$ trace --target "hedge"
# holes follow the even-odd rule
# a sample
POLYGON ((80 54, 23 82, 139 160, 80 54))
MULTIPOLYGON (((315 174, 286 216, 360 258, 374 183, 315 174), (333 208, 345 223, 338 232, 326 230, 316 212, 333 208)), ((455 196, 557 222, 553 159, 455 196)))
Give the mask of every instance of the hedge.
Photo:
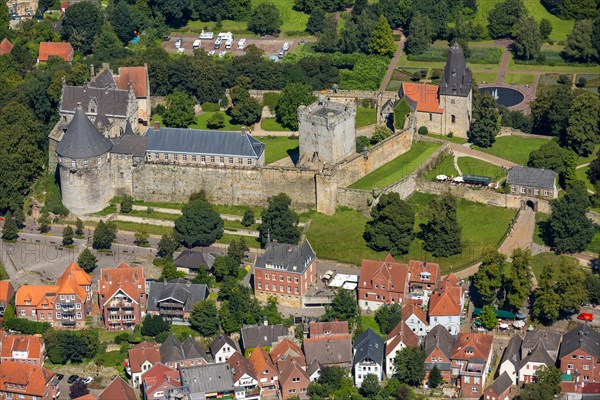
POLYGON ((412 111, 410 107, 404 98, 403 98, 394 109, 394 125, 395 129, 399 129, 400 130, 404 128, 405 120, 408 115, 412 111))

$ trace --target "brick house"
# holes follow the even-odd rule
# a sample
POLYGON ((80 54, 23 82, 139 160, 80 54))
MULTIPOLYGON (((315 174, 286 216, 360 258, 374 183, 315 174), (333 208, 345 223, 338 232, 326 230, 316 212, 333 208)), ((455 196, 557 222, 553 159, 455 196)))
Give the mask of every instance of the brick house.
POLYGON ((439 264, 423 261, 409 260, 409 289, 412 299, 420 300, 426 303, 433 292, 438 286, 438 282, 440 274, 440 269, 439 264))
POLYGON ((43 340, 40 336, 20 335, 7 335, 2 338, 1 346, 0 361, 5 362, 9 361, 42 366, 44 362, 45 354, 45 345, 43 340))
POLYGON ((278 298, 279 303, 287 306, 300 308, 303 304, 303 298, 309 287, 316 282, 316 255, 309 242, 306 240, 298 245, 291 245, 274 242, 267 243, 264 254, 257 258, 254 268, 254 290, 256 298, 265 302, 271 295, 278 298))
POLYGON ((0 283, 0 316, 3 316, 5 309, 12 299, 15 293, 15 289, 10 280, 2 280, 0 283))
POLYGON ((461 398, 479 398, 483 395, 483 391, 488 373, 488 369, 491 365, 493 337, 492 335, 476 333, 459 333, 454 344, 451 358, 452 366, 452 379, 451 383, 454 382, 460 387, 461 398))
POLYGON ((458 280, 454 274, 449 274, 442 282, 439 289, 432 294, 430 299, 428 311, 430 328, 438 325, 442 325, 453 335, 457 335, 460 329, 461 316, 464 305, 464 289, 458 284, 458 280))
POLYGON ((318 369, 327 366, 340 366, 350 370, 352 363, 352 337, 348 330, 348 321, 335 321, 333 322, 311 322, 309 325, 309 337, 304 339, 303 344, 306 363, 314 369, 316 369, 315 362, 319 365, 318 369))
POLYGON ((295 359, 280 361, 277 365, 279 369, 279 384, 282 397, 284 400, 297 395, 300 399, 304 399, 308 398, 307 391, 310 381, 308 374, 303 368, 295 359))
POLYGON ((348 334, 349 332, 348 321, 341 321, 321 322, 311 321, 309 324, 309 337, 314 338, 322 335, 343 334, 348 334))
POLYGON ((451 362, 452 350, 454 346, 455 339, 443 325, 437 325, 424 337, 424 349, 426 357, 424 364, 426 373, 425 382, 427 382, 430 373, 434 365, 437 367, 441 374, 444 381, 448 383, 452 382, 452 369, 451 362))
POLYGON ((419 337, 407 326, 405 322, 401 320, 393 330, 387 335, 385 345, 385 371, 388 378, 389 378, 396 372, 395 363, 395 359, 398 352, 407 347, 418 347, 420 342, 419 337))
POLYGON ((98 284, 98 294, 99 304, 101 308, 101 318, 105 328, 112 331, 119 330, 132 330, 136 325, 141 323, 144 316, 147 303, 145 275, 142 268, 133 268, 124 263, 120 263, 115 269, 100 269, 100 278, 98 284))
POLYGON ((258 380, 258 385, 260 389, 260 398, 273 398, 277 396, 279 381, 279 377, 277 369, 266 352, 262 347, 256 347, 252 352, 248 359, 253 369, 255 375, 258 380))
POLYGON ((81 328, 85 327, 86 317, 90 313, 92 292, 91 287, 92 279, 77 263, 73 262, 68 266, 55 285, 24 285, 17 290, 15 304, 18 317, 41 322, 50 322, 54 328, 81 328))
POLYGON ((512 379, 506 371, 496 378, 490 386, 484 390, 483 400, 508 400, 511 396, 512 391, 513 393, 512 379))
POLYGON ((142 377, 141 390, 145 400, 165 400, 169 399, 168 392, 173 389, 181 387, 181 378, 178 370, 167 367, 161 363, 156 363, 151 369, 144 373, 142 377))
POLYGON ((137 344, 128 350, 128 359, 126 365, 126 372, 131 377, 131 381, 134 387, 141 385, 141 376, 155 365, 161 361, 159 345, 156 343, 144 341, 137 344))
POLYGON ((0 363, 0 398, 7 399, 35 400, 42 399, 47 400, 54 399, 58 399, 60 395, 59 381, 53 372, 39 365, 34 365, 17 362, 8 361, 0 363))
POLYGON ((305 356, 300 347, 295 343, 288 338, 284 338, 284 339, 272 348, 270 352, 270 356, 273 363, 278 369, 281 374, 282 367, 279 366, 279 363, 286 363, 291 360, 295 361, 299 365, 303 368, 306 368, 306 363, 305 356))
POLYGON ((228 358, 227 362, 233 374, 233 381, 235 389, 235 393, 236 399, 245 399, 252 400, 260 398, 260 389, 258 386, 258 379, 249 361, 240 352, 235 352, 228 358))
POLYGON ((559 355, 560 368, 563 373, 574 376, 576 382, 587 382, 600 383, 600 334, 586 324, 577 327, 565 333, 563 339, 559 355))
POLYGON ((133 388, 129 385, 119 376, 118 376, 112 380, 112 381, 98 396, 98 400, 138 400, 138 397, 135 392, 133 388))
POLYGON ((410 275, 408 265, 396 262, 390 253, 383 261, 369 260, 362 260, 358 288, 358 303, 360 308, 364 310, 376 310, 380 307, 385 304, 397 303, 402 304, 409 291, 409 286, 408 284, 410 275))

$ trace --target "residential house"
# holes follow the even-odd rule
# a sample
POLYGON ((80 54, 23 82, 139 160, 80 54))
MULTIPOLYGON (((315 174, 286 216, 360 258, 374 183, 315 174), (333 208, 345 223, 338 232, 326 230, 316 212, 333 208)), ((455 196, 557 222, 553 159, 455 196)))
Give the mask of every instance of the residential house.
POLYGON ((249 361, 240 352, 233 352, 227 361, 233 374, 233 381, 235 389, 235 398, 239 400, 241 399, 256 400, 260 398, 260 390, 258 383, 257 375, 254 371, 249 361))
POLYGON ((450 273, 442 282, 439 290, 435 291, 431 296, 428 311, 430 328, 438 325, 442 325, 453 335, 457 335, 460 330, 460 325, 463 307, 464 307, 464 290, 458 283, 458 278, 454 275, 450 273))
POLYGON ((510 340, 507 345, 502 356, 498 370, 498 375, 502 375, 503 373, 507 373, 511 380, 511 385, 517 385, 519 378, 519 372, 521 361, 521 348, 523 340, 519 335, 514 335, 510 340))
POLYGON ((387 335, 385 345, 385 356, 386 374, 389 379, 396 371, 395 361, 397 353, 407 347, 418 347, 420 343, 419 337, 410 329, 405 322, 401 320, 391 332, 387 335))
POLYGON ((210 347, 211 353, 213 358, 216 363, 226 362, 234 353, 239 352, 238 345, 227 335, 222 333, 213 341, 210 347))
POLYGON ((429 374, 435 365, 440 372, 444 381, 448 383, 452 382, 452 367, 451 362, 452 350, 454 346, 455 339, 443 325, 437 325, 425 336, 424 343, 424 349, 426 357, 424 365, 426 373, 425 382, 429 379, 429 374))
MULTIPOLYGON (((540 198, 549 200, 557 198, 558 194, 557 180, 558 174, 552 170, 515 166, 508 171, 507 184, 512 194, 527 197, 540 198)), ((537 211, 536 202, 531 200, 534 210, 537 211)))
POLYGON ((100 269, 100 278, 98 284, 98 295, 99 305, 101 309, 101 319, 106 329, 111 331, 120 330, 133 330, 135 326, 141 323, 144 316, 147 302, 146 293, 146 283, 143 268, 133 268, 124 263, 120 263, 116 268, 110 269, 100 269))
POLYGON ((349 333, 348 321, 340 321, 322 322, 310 321, 309 326, 308 332, 310 338, 314 338, 323 335, 328 336, 334 334, 339 334, 343 335, 349 333))
POLYGON ((308 366, 312 366, 312 373, 308 375, 312 377, 317 370, 320 373, 321 366, 340 366, 350 370, 352 365, 353 352, 352 351, 352 337, 348 332, 348 321, 334 321, 332 322, 311 322, 309 325, 309 337, 304 339, 303 344, 306 362, 308 366), (318 368, 313 364, 318 362, 318 368))
POLYGON ((257 258, 254 268, 254 290, 256 298, 264 302, 271 296, 277 297, 279 303, 287 306, 299 308, 303 306, 303 298, 309 287, 316 282, 316 255, 307 239, 306 240, 297 245, 292 245, 274 242, 268 242, 264 253, 257 258))
POLYGON ((232 397, 234 393, 234 388, 232 371, 227 363, 218 363, 214 364, 199 365, 181 368, 180 371, 184 392, 187 391, 188 398, 193 399, 213 399, 222 398, 226 396, 232 397))
POLYGON ((600 383, 600 334, 586 323, 577 327, 569 331, 564 335, 559 355, 560 367, 563 373, 574 376, 576 382, 593 383, 600 383))
POLYGON ((266 325, 266 321, 264 325, 247 325, 242 327, 241 332, 241 343, 244 351, 258 347, 271 347, 286 337, 291 337, 288 328, 280 324, 266 325))
POLYGON ((74 52, 73 48, 70 43, 66 42, 40 42, 39 48, 39 52, 37 60, 38 64, 42 62, 47 62, 50 57, 57 57, 61 58, 66 62, 70 63, 73 59, 74 52))
POLYGON ((281 373, 282 368, 278 363, 286 363, 290 361, 294 361, 298 363, 301 367, 306 368, 306 363, 305 356, 300 347, 295 343, 288 338, 285 338, 272 348, 270 354, 271 359, 274 365, 276 365, 281 373))
POLYGON ((60 395, 59 381, 56 375, 51 371, 42 366, 10 361, 3 361, 0 365, 0 398, 5 399, 21 399, 25 400, 52 399, 58 399, 60 395))
POLYGON ((155 282, 150 283, 147 312, 154 315, 160 315, 165 319, 172 321, 187 321, 193 309, 194 304, 208 297, 208 287, 204 284, 193 284, 188 280, 180 278, 171 281, 155 282))
POLYGON ((509 400, 513 391, 514 386, 513 385, 511 376, 506 372, 504 372, 498 376, 489 387, 484 390, 483 400, 509 400))
POLYGON ((320 363, 316 360, 315 359, 312 363, 307 366, 307 370, 306 371, 309 378, 310 382, 315 382, 319 379, 321 372, 321 367, 320 363))
POLYGON ((195 248, 191 249, 185 249, 177 256, 173 262, 179 271, 185 272, 188 274, 197 273, 200 268, 203 268, 207 271, 211 271, 215 260, 215 255, 204 250, 204 248, 195 248))
POLYGON ((561 390, 561 394, 564 398, 568 399, 585 400, 596 400, 600 399, 600 383, 589 383, 585 384, 579 383, 572 381, 560 381, 561 390))
POLYGON ((2 338, 1 346, 0 361, 2 362, 6 362, 10 361, 42 366, 44 362, 45 354, 45 344, 41 336, 21 335, 7 335, 2 338))
POLYGON ((420 300, 427 304, 429 298, 438 285, 438 281, 440 277, 440 269, 439 264, 423 261, 409 260, 409 289, 412 299, 420 300))
POLYGON ((51 323, 54 328, 84 328, 86 321, 86 316, 90 313, 92 292, 91 287, 92 278, 74 262, 68 266, 55 285, 24 285, 17 289, 15 303, 17 316, 35 321, 51 323))
POLYGON ((301 399, 308 399, 307 392, 310 381, 308 374, 296 359, 292 358, 293 359, 280 361, 277 365, 279 369, 279 383, 282 399, 285 400, 291 397, 297 396, 301 399))
POLYGON ((249 357, 249 361, 253 369, 255 375, 258 380, 258 385, 260 389, 260 398, 271 398, 277 396, 279 383, 278 381, 279 377, 277 369, 266 352, 262 347, 256 347, 249 357))
POLYGON ((139 400, 133 388, 126 383, 119 375, 98 395, 98 400, 139 400))
POLYGON ((131 377, 131 381, 134 387, 138 387, 141 383, 141 378, 144 373, 150 370, 153 366, 161 361, 161 357, 158 343, 144 341, 137 344, 128 350, 128 360, 126 364, 126 372, 131 377))
POLYGON ((547 353, 544 341, 539 341, 535 346, 522 360, 519 367, 518 380, 518 384, 522 385, 535 382, 537 378, 537 370, 544 367, 554 366, 555 360, 547 353))
POLYGON ((0 283, 0 316, 3 316, 6 308, 14 296, 15 292, 14 286, 12 284, 10 280, 2 280, 0 283))
POLYGON ((364 379, 370 374, 375 375, 380 382, 383 375, 384 351, 384 341, 371 329, 369 328, 355 339, 353 350, 353 366, 355 376, 354 380, 357 387, 361 386, 364 379))
POLYGON ((521 346, 521 359, 523 359, 529 354, 530 354, 540 341, 543 341, 547 352, 553 360, 557 360, 561 344, 562 337, 561 333, 545 329, 537 329, 526 333, 521 346))
POLYGON ((170 334, 161 345, 160 348, 160 359, 163 364, 171 368, 178 368, 208 364, 206 351, 190 336, 182 343, 172 334, 170 334))
POLYGON ((402 304, 409 291, 409 270, 408 265, 396 262, 392 256, 388 254, 384 261, 368 260, 362 260, 361 268, 358 287, 358 303, 360 308, 364 310, 376 310, 380 307, 385 304, 397 303, 402 304))
POLYGON ((141 391, 143 394, 145 400, 167 400, 171 398, 167 395, 173 388, 178 388, 182 387, 180 374, 177 369, 170 368, 159 362, 141 376, 141 391))
POLYGON ((4 38, 0 43, 0 56, 4 55, 9 54, 11 53, 14 46, 10 41, 8 38, 4 38))
POLYGON ((426 336, 430 328, 426 315, 424 311, 420 306, 413 303, 411 303, 402 309, 402 319, 411 330, 418 336, 420 341, 426 336))
POLYGON ((493 337, 492 335, 477 333, 459 333, 454 344, 451 358, 452 364, 452 379, 460 388, 461 398, 480 398, 483 394, 489 369, 491 365, 493 337))

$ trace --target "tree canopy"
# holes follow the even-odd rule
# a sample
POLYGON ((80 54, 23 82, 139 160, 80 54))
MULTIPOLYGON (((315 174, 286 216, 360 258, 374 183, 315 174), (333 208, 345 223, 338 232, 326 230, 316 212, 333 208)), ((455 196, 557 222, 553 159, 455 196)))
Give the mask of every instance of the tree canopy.
POLYGON ((461 229, 457 219, 457 199, 448 192, 433 200, 430 204, 427 214, 428 222, 421 225, 421 234, 423 241, 423 248, 427 251, 431 252, 434 257, 447 257, 461 253, 462 249, 461 233, 461 229))
POLYGON ((292 130, 298 130, 298 121, 297 116, 298 108, 302 105, 310 105, 314 100, 311 87, 309 85, 298 83, 291 83, 285 87, 282 91, 276 106, 275 109, 278 122, 284 126, 292 130))
POLYGON ((251 13, 248 23, 248 30, 260 35, 277 35, 280 31, 280 29, 283 24, 283 19, 278 8, 274 4, 266 3, 260 3, 251 13))
POLYGON ((169 127, 182 128, 186 128, 195 122, 195 115, 194 108, 195 102, 191 96, 178 90, 176 90, 167 96, 167 102, 166 109, 162 116, 164 124, 169 127))
POLYGON ((487 148, 492 146, 500 129, 499 116, 497 109, 495 100, 490 93, 479 93, 476 89, 473 93, 473 119, 469 130, 467 134, 469 142, 481 147, 487 148))
POLYGON ((376 206, 371 209, 371 220, 367 222, 365 229, 364 236, 368 246, 378 251, 388 251, 393 255, 397 255, 406 254, 414 237, 414 231, 415 215, 411 205, 400 199, 398 193, 392 193, 382 194, 376 206))
POLYGON ((74 48, 80 50, 86 54, 90 52, 94 39, 101 33, 103 20, 102 12, 96 4, 91 2, 80 2, 68 7, 65 13, 61 28, 61 32, 63 39, 70 42, 74 48))
POLYGON ((286 193, 281 193, 267 199, 268 203, 268 208, 262 213, 262 222, 258 229, 259 233, 259 240, 262 246, 266 245, 269 239, 276 240, 280 243, 291 244, 297 244, 300 239, 300 233, 297 227, 299 217, 294 211, 290 209, 291 201, 290 197, 286 193))
POLYGON ((218 212, 206 201, 199 199, 190 202, 183 207, 182 211, 182 215, 175 220, 175 230, 179 236, 182 243, 189 248, 197 246, 209 246, 221 238, 224 232, 224 224, 222 219, 218 212))

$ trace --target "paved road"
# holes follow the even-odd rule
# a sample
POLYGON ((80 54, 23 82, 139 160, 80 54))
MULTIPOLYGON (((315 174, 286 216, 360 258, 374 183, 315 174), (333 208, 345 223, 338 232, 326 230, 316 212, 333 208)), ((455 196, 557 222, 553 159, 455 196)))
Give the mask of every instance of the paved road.
POLYGON ((504 168, 509 169, 517 165, 516 163, 494 156, 490 154, 479 151, 471 148, 467 146, 451 142, 449 144, 451 149, 455 155, 467 156, 479 159, 504 168))
POLYGON ((394 70, 397 68, 398 62, 402 54, 403 48, 406 40, 405 36, 401 33, 402 34, 400 42, 395 42, 397 47, 394 55, 388 66, 386 73, 379 88, 379 92, 385 92, 393 74, 394 70))

